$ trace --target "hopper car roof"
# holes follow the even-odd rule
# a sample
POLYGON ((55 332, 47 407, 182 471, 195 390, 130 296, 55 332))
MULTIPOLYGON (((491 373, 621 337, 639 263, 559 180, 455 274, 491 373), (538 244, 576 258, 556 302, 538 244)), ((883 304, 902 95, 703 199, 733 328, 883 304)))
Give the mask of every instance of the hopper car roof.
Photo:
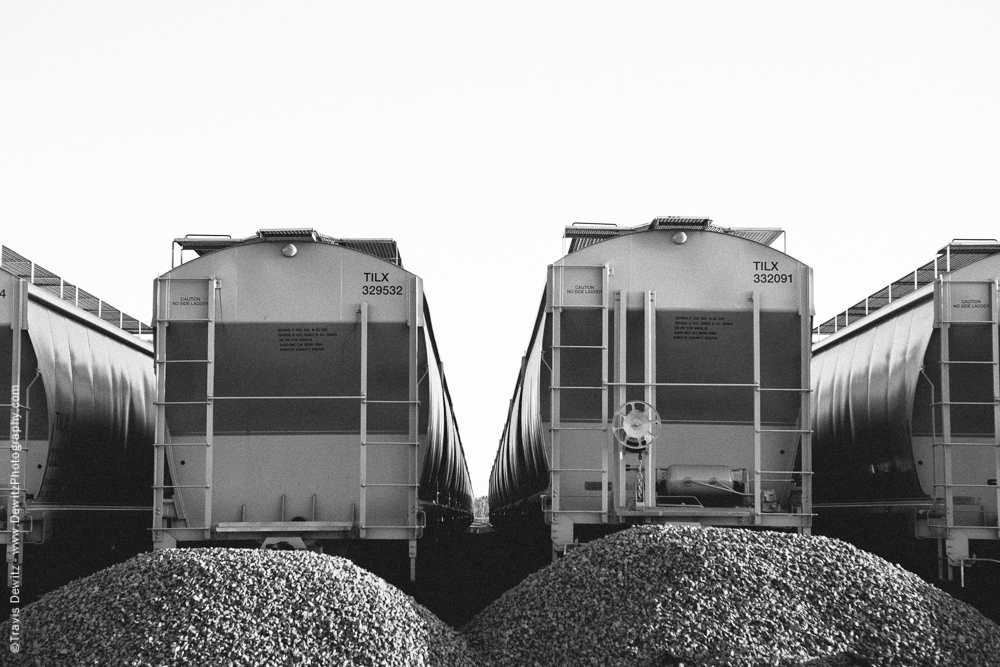
POLYGON ((711 219, 696 217, 674 216, 660 216, 647 223, 631 227, 620 227, 614 224, 596 223, 576 223, 566 228, 564 238, 570 239, 569 254, 609 239, 636 233, 660 229, 695 230, 708 231, 727 234, 747 239, 768 246, 775 242, 784 232, 777 228, 728 228, 714 225, 711 219))
POLYGON ((235 239, 227 235, 188 235, 173 242, 183 250, 190 250, 200 256, 239 245, 276 241, 325 243, 344 247, 377 257, 403 268, 397 245, 393 239, 364 238, 358 239, 344 239, 321 234, 310 228, 292 228, 288 229, 265 229, 250 237, 235 239))
POLYGON ((29 282, 29 298, 62 315, 103 333, 151 356, 151 345, 137 336, 152 335, 152 327, 114 307, 90 293, 70 283, 3 245, 0 260, 0 270, 29 282))
MULTIPOLYGON (((957 239, 938 251, 933 260, 922 265, 821 324, 813 329, 813 334, 817 336, 830 336, 838 333, 883 309, 895 304, 901 304, 905 298, 931 284, 940 276, 965 268, 1000 253, 1000 243, 993 239, 979 239, 973 240, 957 239)), ((825 339, 816 343, 815 350, 822 349, 829 339, 825 339)), ((886 312, 896 312, 896 306, 886 312)), ((928 290, 925 295, 930 296, 928 290)))

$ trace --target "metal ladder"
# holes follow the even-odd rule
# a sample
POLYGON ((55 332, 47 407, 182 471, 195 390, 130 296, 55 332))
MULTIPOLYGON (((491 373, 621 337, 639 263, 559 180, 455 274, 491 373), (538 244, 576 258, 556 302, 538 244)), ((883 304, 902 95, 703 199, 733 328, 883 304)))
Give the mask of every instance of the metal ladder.
POLYGON ((1000 509, 1000 487, 996 484, 1000 476, 1000 341, 997 336, 1000 319, 997 281, 973 281, 939 280, 935 285, 935 326, 939 329, 940 345, 940 372, 941 398, 933 406, 940 406, 942 419, 940 440, 935 427, 933 440, 934 458, 934 501, 936 506, 943 506, 944 525, 937 525, 942 554, 953 566, 968 558, 968 539, 1000 539, 1000 516, 992 523, 988 522, 984 513, 982 525, 965 525, 956 520, 956 489, 991 489, 996 495, 996 506, 1000 509), (952 407, 958 405, 993 406, 993 442, 960 441, 953 438, 952 407), (992 395, 978 401, 953 401, 951 395, 951 367, 960 364, 990 365, 992 369, 992 395), (991 330, 991 360, 952 360, 950 352, 950 329, 956 327, 989 326, 991 330), (974 484, 954 479, 954 458, 983 447, 992 447, 995 452, 992 476, 993 484, 974 484), (956 290, 960 296, 956 304, 956 290))
MULTIPOLYGON (((207 278, 180 278, 158 277, 156 285, 156 308, 154 361, 156 372, 156 428, 154 445, 154 483, 153 540, 155 548, 167 548, 175 546, 178 529, 170 528, 170 535, 166 535, 164 522, 166 511, 165 489, 204 489, 204 502, 203 525, 194 527, 184 526, 182 532, 207 540, 211 538, 212 524, 212 476, 214 407, 213 403, 214 383, 216 294, 222 285, 214 276, 207 278), (168 365, 174 363, 204 364, 206 369, 206 399, 202 401, 166 401, 166 378, 168 365), (189 360, 167 359, 166 350, 167 328, 171 322, 205 323, 207 330, 206 358, 189 360), (166 484, 167 449, 176 447, 202 447, 205 451, 205 482, 199 485, 166 484), (168 405, 205 405, 205 442, 168 442, 166 426, 166 411, 168 405), (172 317, 171 304, 171 283, 178 281, 192 283, 203 282, 206 286, 205 317, 172 317)), ((181 494, 175 493, 172 500, 175 507, 173 514, 189 519, 183 509, 181 494)))
POLYGON ((372 532, 394 537, 400 534, 409 539, 409 554, 411 562, 411 580, 415 579, 416 540, 421 537, 424 526, 423 514, 419 508, 419 455, 418 420, 419 412, 418 375, 420 295, 420 283, 416 277, 410 277, 410 300, 407 313, 408 337, 408 399, 404 401, 373 399, 368 396, 368 360, 369 354, 368 317, 369 303, 361 302, 358 309, 361 326, 360 433, 360 490, 357 521, 359 537, 364 538, 372 532), (408 519, 406 525, 369 525, 368 520, 368 492, 370 488, 408 488, 408 519), (368 440, 368 408, 369 404, 404 404, 408 406, 408 434, 405 442, 368 440), (382 482, 376 483, 368 481, 368 460, 367 451, 369 447, 409 447, 412 453, 408 460, 407 479, 403 482, 382 482))
MULTIPOLYGON (((803 370, 799 388, 763 387, 761 383, 761 294, 755 290, 750 295, 753 305, 753 348, 754 422, 754 524, 761 525, 764 513, 762 498, 764 481, 781 483, 790 481, 788 477, 801 476, 802 492, 802 514, 812 516, 812 429, 805 427, 811 418, 811 390, 808 379, 808 363, 803 370), (800 435, 800 449, 801 455, 800 470, 763 470, 761 461, 762 439, 764 433, 796 433, 800 435), (761 417, 761 406, 762 392, 793 392, 800 393, 799 424, 802 428, 795 429, 783 428, 763 429, 761 417)), ((807 354, 810 349, 808 328, 803 327, 801 346, 802 353, 807 354)), ((807 535, 811 534, 811 521, 807 520, 805 524, 798 527, 798 532, 807 535)), ((804 308, 799 314, 801 318, 809 317, 804 308)))
POLYGON ((562 264, 554 264, 550 266, 552 327, 551 352, 552 356, 550 397, 552 458, 549 470, 551 497, 547 519, 551 525, 554 545, 553 557, 563 550, 565 545, 573 542, 573 515, 599 515, 603 524, 608 522, 608 491, 609 471, 607 445, 602 445, 602 469, 563 468, 561 463, 562 435, 564 431, 608 431, 608 380, 609 268, 608 264, 567 266, 562 264), (561 508, 561 482, 563 472, 586 472, 601 473, 601 510, 565 510, 561 508), (566 349, 601 349, 601 386, 585 386, 579 387, 561 386, 562 352, 566 349), (565 426, 561 414, 561 394, 563 390, 601 391, 601 424, 593 426, 565 426), (564 345, 562 341, 561 320, 563 311, 574 309, 601 310, 601 345, 564 345), (600 274, 601 293, 600 303, 583 303, 586 299, 570 299, 579 303, 567 303, 567 273, 586 274, 582 282, 592 281, 596 272, 600 274))

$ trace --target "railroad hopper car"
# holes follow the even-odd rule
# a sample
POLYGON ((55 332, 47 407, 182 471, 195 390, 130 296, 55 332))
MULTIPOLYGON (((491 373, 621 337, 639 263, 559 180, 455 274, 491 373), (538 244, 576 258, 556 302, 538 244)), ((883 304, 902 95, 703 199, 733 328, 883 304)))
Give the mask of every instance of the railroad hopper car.
POLYGON ((768 527, 809 532, 811 517, 809 351, 811 320, 811 268, 768 245, 781 236, 781 230, 730 230, 713 225, 710 220, 671 217, 635 227, 575 225, 566 229, 570 253, 549 267, 545 293, 518 379, 491 474, 490 493, 491 522, 500 529, 513 527, 541 514, 548 521, 555 555, 579 538, 574 528, 582 525, 691 522, 703 525, 768 527))
POLYGON ((150 328, 4 246, 0 268, 0 375, 10 381, 2 403, 9 413, 0 460, 3 488, 0 504, 3 508, 1 542, 6 545, 9 565, 21 561, 17 553, 23 543, 39 543, 52 533, 54 521, 80 516, 80 511, 111 511, 148 512, 154 426, 152 404, 154 389, 151 342, 140 337, 151 333, 150 328))
POLYGON ((902 513, 914 518, 917 536, 938 540, 940 577, 953 578, 953 568, 969 563, 970 540, 994 551, 1000 536, 998 520, 1000 441, 997 430, 1000 402, 997 282, 1000 275, 1000 243, 956 240, 939 251, 934 259, 816 328, 812 366, 815 442, 816 503, 823 513, 850 512, 902 513))
POLYGON ((309 230, 264 230, 249 238, 188 237, 175 242, 199 255, 156 279, 154 317, 156 342, 157 396, 153 535, 155 548, 220 540, 284 541, 300 548, 342 538, 409 541, 411 565, 415 562, 417 541, 428 522, 433 527, 466 527, 472 518, 471 485, 420 279, 402 268, 394 240, 336 239, 309 230))

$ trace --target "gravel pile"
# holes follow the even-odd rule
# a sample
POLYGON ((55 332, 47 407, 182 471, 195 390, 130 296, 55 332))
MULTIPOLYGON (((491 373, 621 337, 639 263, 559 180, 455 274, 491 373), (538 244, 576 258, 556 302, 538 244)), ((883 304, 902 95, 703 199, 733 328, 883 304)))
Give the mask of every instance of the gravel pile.
POLYGON ((406 665, 481 666, 459 635, 393 586, 344 559, 300 551, 274 551, 255 549, 179 549, 147 553, 57 589, 22 610, 23 639, 21 653, 15 657, 6 650, 9 622, 0 625, 0 665, 89 665, 134 667, 180 665, 223 667, 270 665, 406 665))
POLYGON ((937 666, 986 667, 1000 664, 1000 627, 972 608, 901 568, 835 539, 750 530, 652 526, 631 529, 577 548, 560 561, 532 575, 481 612, 463 630, 468 643, 496 667, 509 665, 750 666, 937 666))

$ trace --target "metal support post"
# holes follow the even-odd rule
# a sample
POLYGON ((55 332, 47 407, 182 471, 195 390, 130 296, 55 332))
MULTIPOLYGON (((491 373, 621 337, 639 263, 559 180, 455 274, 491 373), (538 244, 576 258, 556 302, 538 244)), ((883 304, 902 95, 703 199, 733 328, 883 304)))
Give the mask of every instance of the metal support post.
POLYGON ((358 514, 358 535, 362 538, 366 537, 367 514, 367 404, 368 378, 368 302, 362 302, 359 306, 359 314, 361 329, 360 394, 362 398, 360 402, 360 469, 359 473, 360 491, 358 514))
POLYGON ((761 407, 761 393, 760 389, 761 375, 760 342, 760 294, 755 291, 750 294, 753 311, 753 374, 754 394, 754 517, 754 524, 758 526, 761 522, 762 506, 761 472, 762 468, 761 457, 762 440, 761 407))

